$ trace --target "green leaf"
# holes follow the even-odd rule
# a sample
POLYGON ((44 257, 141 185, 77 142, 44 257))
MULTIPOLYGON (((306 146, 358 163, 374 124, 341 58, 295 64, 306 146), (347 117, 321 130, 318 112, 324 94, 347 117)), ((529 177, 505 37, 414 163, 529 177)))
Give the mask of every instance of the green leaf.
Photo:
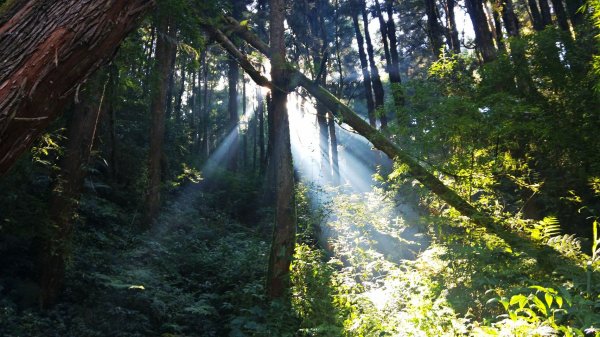
POLYGON ((551 307, 553 302, 553 298, 551 294, 547 293, 544 294, 544 295, 546 303, 549 309, 551 307))

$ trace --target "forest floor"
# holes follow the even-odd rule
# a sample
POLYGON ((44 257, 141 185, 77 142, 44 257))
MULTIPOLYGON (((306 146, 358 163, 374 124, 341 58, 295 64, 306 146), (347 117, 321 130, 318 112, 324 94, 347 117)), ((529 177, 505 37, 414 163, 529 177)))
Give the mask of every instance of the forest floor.
POLYGON ((455 227, 441 219, 421 214, 411 205, 379 189, 361 193, 342 188, 330 189, 301 185, 297 196, 299 224, 298 243, 292 269, 291 303, 268 302, 264 296, 264 279, 268 257, 271 217, 268 209, 254 209, 260 216, 249 217, 238 210, 257 197, 252 188, 244 188, 239 180, 225 184, 238 186, 237 192, 221 193, 223 186, 186 185, 173 195, 153 228, 141 234, 132 224, 139 215, 126 213, 116 204, 90 194, 82 200, 82 222, 78 228, 63 301, 49 312, 35 310, 36 291, 35 284, 13 275, 0 275, 0 285, 8 296, 0 298, 0 335, 9 337, 36 336, 279 336, 440 336, 483 335, 493 322, 496 330, 517 333, 519 328, 539 329, 541 337, 551 331, 543 320, 529 321, 504 317, 499 298, 534 285, 544 289, 558 278, 539 269, 527 255, 509 252, 495 237, 455 227))

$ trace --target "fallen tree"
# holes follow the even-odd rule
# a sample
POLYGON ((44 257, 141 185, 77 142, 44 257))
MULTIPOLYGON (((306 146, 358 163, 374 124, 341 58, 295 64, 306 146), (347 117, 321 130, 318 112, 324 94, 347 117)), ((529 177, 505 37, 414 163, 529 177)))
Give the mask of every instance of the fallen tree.
MULTIPOLYGON (((348 125, 392 159, 407 166, 409 174, 445 202, 454 208, 477 225, 483 227, 503 240, 512 247, 528 253, 546 268, 553 269, 559 263, 561 267, 567 269, 563 274, 570 276, 577 274, 581 276, 584 269, 572 260, 562 255, 551 247, 537 242, 526 236, 511 231, 497 222, 490 216, 480 211, 465 200, 426 169, 419 162, 373 127, 326 89, 317 84, 291 65, 287 64, 292 80, 288 91, 294 90, 297 86, 301 86, 310 94, 337 115, 339 123, 344 123, 348 125)), ((272 84, 253 67, 251 63, 228 39, 224 31, 230 34, 236 34, 261 53, 268 56, 270 52, 270 47, 245 27, 240 25, 234 18, 223 18, 223 25, 222 30, 210 25, 202 26, 220 45, 237 59, 242 67, 259 85, 272 88, 272 84)))
POLYGON ((75 0, 17 0, 4 3, 0 8, 0 175, 5 174, 21 154, 26 151, 47 126, 59 116, 68 100, 75 95, 76 99, 79 85, 103 64, 111 60, 120 43, 137 24, 140 18, 154 4, 154 0, 133 0, 129 1, 111 0, 81 1, 75 0))

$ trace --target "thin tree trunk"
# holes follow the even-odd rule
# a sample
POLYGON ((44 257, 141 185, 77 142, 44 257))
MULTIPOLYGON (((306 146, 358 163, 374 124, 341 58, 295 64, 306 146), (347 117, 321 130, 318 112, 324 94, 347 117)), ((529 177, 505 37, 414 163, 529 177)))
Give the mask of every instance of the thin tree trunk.
POLYGON ((294 252, 296 228, 294 200, 294 187, 288 116, 286 105, 287 101, 287 91, 279 89, 289 87, 289 71, 285 57, 286 51, 284 36, 285 0, 270 0, 270 16, 271 76, 274 86, 272 90, 272 110, 275 141, 273 159, 272 163, 275 168, 276 186, 276 202, 275 223, 267 276, 267 294, 269 298, 274 299, 284 297, 289 287, 289 271, 292 257, 294 252))
POLYGON ((264 118, 265 106, 265 102, 264 97, 261 90, 258 89, 259 93, 258 94, 257 102, 258 106, 258 121, 259 125, 258 130, 259 134, 258 137, 259 154, 260 172, 263 173, 265 172, 266 157, 265 150, 265 123, 264 118))
POLYGON ((135 26, 138 20, 153 3, 149 0, 134 0, 130 1, 102 0, 85 2, 73 0, 59 0, 48 2, 37 0, 16 1, 7 8, 0 20, 0 58, 2 65, 0 72, 0 175, 5 174, 21 154, 28 149, 38 136, 58 117, 81 83, 101 65, 111 59, 118 45, 135 26))
POLYGON ((400 113, 400 109, 404 107, 405 103, 404 91, 402 87, 400 72, 400 64, 397 39, 396 34, 396 29, 393 16, 393 0, 385 0, 388 18, 387 25, 387 34, 389 41, 391 64, 388 71, 391 85, 391 89, 396 109, 396 116, 399 126, 404 127, 409 126, 409 117, 400 113))
POLYGON ((50 224, 48 232, 44 234, 41 257, 40 302, 41 307, 45 309, 54 305, 63 289, 66 265, 66 261, 70 253, 69 248, 72 242, 74 214, 77 210, 78 202, 83 184, 100 114, 103 109, 102 102, 104 98, 104 90, 110 81, 106 81, 99 104, 96 109, 89 104, 81 103, 76 105, 68 129, 68 141, 66 146, 65 155, 61 161, 60 168, 60 173, 56 180, 50 202, 50 224))
POLYGON ((159 36, 157 40, 156 53, 156 62, 153 74, 151 112, 152 117, 150 135, 150 143, 148 169, 148 185, 145 205, 146 210, 144 222, 145 226, 149 227, 157 216, 160 205, 161 175, 161 163, 165 133, 165 122, 168 81, 169 72, 172 67, 173 60, 172 57, 172 50, 176 47, 171 41, 174 37, 173 27, 171 25, 171 18, 165 13, 159 13, 160 17, 158 26, 159 36))
POLYGON ((367 108, 369 123, 372 126, 376 126, 375 106, 373 98, 372 88, 371 84, 371 80, 367 58, 364 49, 364 42, 362 34, 360 28, 358 18, 358 13, 355 11, 352 16, 355 33, 358 45, 359 56, 362 73, 363 77, 363 81, 365 92, 365 96, 367 104, 367 108))
POLYGON ((386 62, 386 70, 388 73, 391 62, 390 50, 388 40, 387 27, 382 13, 380 4, 379 0, 375 0, 374 3, 375 12, 377 16, 379 22, 380 32, 384 49, 384 54, 386 62))
POLYGON ((512 0, 500 0, 500 4, 503 22, 506 30, 509 37, 520 37, 520 25, 517 17, 514 11, 514 6, 512 0))
POLYGON ((365 39, 367 46, 367 51, 370 67, 370 72, 371 78, 375 101, 375 114, 380 116, 381 128, 387 128, 387 117, 384 108, 384 90, 375 61, 374 50, 368 28, 369 22, 366 10, 366 5, 364 0, 361 0, 362 17, 365 35, 365 39))
POLYGON ((329 137, 330 137, 332 165, 332 182, 334 186, 340 185, 340 181, 339 158, 337 146, 337 140, 335 128, 335 121, 332 113, 329 111, 328 116, 329 137))

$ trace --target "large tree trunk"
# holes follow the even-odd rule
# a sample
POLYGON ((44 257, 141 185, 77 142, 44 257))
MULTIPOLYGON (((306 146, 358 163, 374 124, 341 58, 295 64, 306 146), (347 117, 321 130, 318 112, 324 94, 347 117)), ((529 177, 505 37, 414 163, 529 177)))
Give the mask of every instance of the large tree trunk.
POLYGON ((294 252, 296 228, 294 198, 294 186, 288 115, 286 106, 287 100, 287 89, 289 85, 289 68, 285 59, 286 51, 284 35, 285 0, 271 0, 270 31, 271 59, 271 77, 273 82, 272 95, 272 107, 274 135, 274 149, 272 165, 275 169, 276 195, 276 202, 275 223, 267 276, 267 294, 270 299, 282 298, 286 293, 289 286, 289 273, 291 261, 294 252))
POLYGON ((173 55, 172 50, 177 47, 171 42, 174 38, 174 30, 171 23, 171 19, 167 13, 159 13, 160 17, 158 27, 159 35, 157 40, 156 53, 155 57, 156 61, 153 74, 151 109, 151 115, 150 146, 148 168, 148 183, 146 201, 145 225, 150 226, 152 222, 157 216, 160 205, 161 175, 161 160, 163 152, 163 146, 165 134, 165 125, 166 105, 169 73, 172 67, 173 59, 173 55))
MULTIPOLYGON (((314 97, 329 107, 331 111, 335 111, 343 121, 368 140, 377 148, 393 159, 407 166, 409 174, 440 198, 476 224, 485 228, 491 232, 496 234, 510 245, 518 249, 523 249, 545 267, 554 268, 559 262, 564 270, 563 275, 573 276, 576 272, 581 276, 585 271, 579 266, 550 247, 533 242, 528 238, 512 232, 501 225, 488 215, 479 211, 427 170, 415 159, 366 122, 358 115, 328 91, 309 79, 289 64, 287 69, 293 73, 293 81, 303 87, 314 97)), ((226 29, 240 36, 263 54, 267 55, 270 49, 268 45, 263 42, 248 30, 240 28, 239 24, 227 18, 228 25, 226 29)), ((253 72, 252 65, 246 62, 247 66, 243 66, 246 71, 253 72)), ((271 87, 271 83, 267 82, 256 82, 260 85, 271 87)), ((228 51, 228 47, 222 44, 228 51)))
POLYGON ((425 10, 427 18, 427 34, 429 39, 433 54, 436 59, 438 58, 442 48, 443 44, 443 30, 439 23, 438 18, 438 14, 435 2, 434 0, 424 0, 425 6, 425 10))
POLYGON ((383 17, 379 0, 375 0, 374 3, 375 13, 377 17, 379 22, 380 32, 384 49, 384 54, 386 62, 386 71, 390 72, 389 69, 391 62, 390 50, 388 40, 387 28, 386 23, 383 17))
POLYGON ((357 10, 352 15, 353 24, 357 41, 359 54, 359 58, 363 77, 363 81, 365 93, 369 123, 372 126, 376 126, 375 105, 373 98, 371 76, 369 71, 369 67, 366 55, 364 49, 364 41, 363 36, 360 29, 357 10))
POLYGON ((527 1, 530 11, 531 19, 534 30, 539 31, 543 30, 545 26, 537 3, 536 0, 529 0, 527 1))
POLYGON ((493 60, 497 57, 492 38, 492 34, 489 28, 485 12, 483 7, 484 5, 482 0, 466 0, 467 11, 471 19, 475 34, 475 41, 479 52, 482 58, 483 62, 488 62, 493 60))
POLYGON ((60 173, 53 188, 53 193, 50 203, 50 225, 43 238, 41 257, 40 302, 41 307, 45 309, 54 305, 63 289, 66 265, 66 261, 70 253, 69 248, 72 242, 74 214, 77 208, 80 194, 83 184, 100 113, 103 108, 102 103, 104 97, 100 97, 100 104, 95 106, 84 103, 76 105, 68 127, 68 140, 65 151, 65 155, 61 161, 60 168, 60 173))
POLYGON ((449 47, 454 53, 459 54, 461 50, 459 35, 456 23, 455 13, 454 11, 456 3, 456 0, 445 0, 445 6, 448 36, 447 41, 449 47))
POLYGON ((58 117, 66 103, 84 80, 95 70, 112 57, 118 45, 136 25, 137 21, 154 2, 150 0, 133 0, 129 1, 103 0, 92 1, 60 0, 52 1, 31 0, 27 1, 14 1, 15 5, 0 20, 0 59, 3 63, 0 67, 0 174, 4 174, 21 154, 27 150, 44 129, 58 117))
POLYGON ((384 90, 375 61, 374 50, 368 28, 369 22, 366 10, 366 5, 364 0, 361 0, 362 17, 365 35, 365 39, 367 46, 367 51, 370 67, 370 72, 374 95, 375 101, 375 113, 379 115, 382 129, 387 127, 387 117, 384 108, 384 90))

